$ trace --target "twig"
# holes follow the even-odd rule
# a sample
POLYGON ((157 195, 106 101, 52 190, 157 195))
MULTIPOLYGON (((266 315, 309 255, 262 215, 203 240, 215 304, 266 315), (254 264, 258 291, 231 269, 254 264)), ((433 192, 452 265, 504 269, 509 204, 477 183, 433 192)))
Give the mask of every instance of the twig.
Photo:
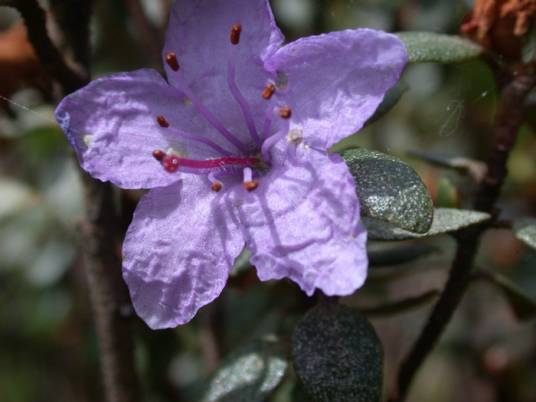
POLYGON ((135 25, 138 32, 138 35, 143 45, 143 48, 150 59, 153 63, 159 63, 161 59, 161 50, 162 36, 158 29, 154 27, 147 17, 141 5, 139 0, 123 0, 124 3, 135 25))
MULTIPOLYGON (((471 270, 484 226, 469 227, 457 234, 457 251, 447 283, 422 332, 407 357, 402 363, 398 379, 398 392, 392 400, 400 402, 404 401, 414 376, 440 337, 450 320, 456 308, 460 302, 471 278, 471 270)), ((475 203, 475 209, 485 212, 494 213, 494 206, 500 193, 507 171, 506 165, 511 149, 515 143, 520 126, 523 122, 524 112, 523 103, 530 90, 536 85, 536 76, 529 74, 519 74, 510 79, 503 89, 494 131, 495 142, 493 151, 487 163, 488 167, 487 173, 479 188, 475 203)))
MULTIPOLYGON (((111 186, 97 181, 82 173, 85 194, 86 214, 82 232, 83 242, 83 254, 99 341, 101 361, 107 402, 137 402, 139 398, 139 386, 134 366, 133 341, 128 318, 132 313, 128 292, 121 276, 121 267, 118 251, 119 228, 111 186)), ((28 26, 29 38, 43 64, 50 74, 61 86, 64 95, 78 89, 88 81, 70 69, 48 35, 46 27, 46 14, 35 0, 13 1, 0 1, 0 5, 9 5, 18 9, 28 26)), ((89 59, 89 40, 82 35, 70 38, 78 41, 72 45, 78 46, 78 61, 83 63, 89 59)), ((88 32, 87 26, 79 28, 86 36, 88 32)), ((89 22, 88 16, 84 21, 89 22)), ((87 63, 84 67, 88 69, 87 63)))
POLYGON ((114 206, 113 191, 110 185, 98 182, 83 173, 86 209, 86 216, 83 231, 83 254, 99 341, 102 370, 107 400, 111 402, 134 402, 139 401, 139 388, 137 376, 134 368, 133 347, 133 342, 129 317, 133 314, 127 290, 121 276, 121 265, 118 253, 118 239, 117 234, 118 222, 114 206))

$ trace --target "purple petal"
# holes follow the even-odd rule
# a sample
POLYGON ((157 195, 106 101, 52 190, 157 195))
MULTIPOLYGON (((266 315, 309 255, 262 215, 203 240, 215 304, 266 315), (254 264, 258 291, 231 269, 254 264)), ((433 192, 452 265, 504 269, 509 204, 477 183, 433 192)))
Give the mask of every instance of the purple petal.
POLYGON ((217 142, 220 137, 208 128, 205 122, 192 117, 194 113, 183 101, 183 95, 168 84, 156 71, 145 69, 127 73, 117 74, 95 80, 77 92, 63 99, 56 111, 56 116, 78 156, 82 167, 94 177, 104 181, 110 181, 123 188, 150 188, 168 185, 178 180, 180 176, 167 173, 152 155, 153 150, 173 148, 190 156, 199 158, 222 155, 202 141, 211 140, 217 142), (170 128, 162 128, 157 122, 157 116, 164 116, 170 124, 170 128), (203 139, 192 141, 192 135, 203 139))
POLYGON ((190 176, 184 180, 169 187, 154 189, 144 196, 138 206, 123 245, 123 276, 127 283, 136 312, 153 329, 174 327, 187 322, 193 318, 198 309, 214 300, 221 292, 225 284, 234 260, 243 248, 244 243, 239 231, 225 217, 218 206, 220 198, 218 194, 211 191, 207 180, 194 176, 190 176))
POLYGON ((343 31, 300 39, 283 47, 266 60, 266 68, 272 71, 278 71, 288 79, 287 90, 279 94, 292 109, 291 129, 301 130, 305 139, 309 144, 325 149, 346 137, 358 131, 379 106, 385 94, 398 80, 407 60, 407 53, 403 44, 396 36, 379 31, 367 29, 343 31))
POLYGON ((359 222, 359 206, 353 179, 341 158, 336 155, 327 156, 316 151, 310 150, 291 164, 275 168, 265 177, 260 179, 260 184, 256 191, 247 194, 243 189, 235 189, 230 203, 234 208, 243 230, 247 245, 252 253, 252 262, 256 267, 261 280, 289 278, 296 282, 309 296, 317 289, 321 289, 326 295, 349 295, 363 284, 367 273, 366 233, 359 222))
POLYGON ((236 92, 228 80, 229 62, 234 62, 236 86, 249 106, 250 121, 255 121, 257 132, 261 130, 267 104, 262 98, 263 89, 271 77, 264 69, 263 60, 281 46, 284 39, 274 20, 268 0, 196 0, 178 0, 173 7, 167 33, 163 57, 170 52, 176 53, 180 66, 180 71, 174 71, 164 62, 169 82, 181 89, 188 89, 210 113, 212 113, 223 126, 244 142, 249 142, 251 125, 243 116, 244 112, 240 107, 241 99, 237 99, 236 92), (239 45, 233 46, 230 41, 230 33, 233 24, 240 24, 242 28, 239 45))

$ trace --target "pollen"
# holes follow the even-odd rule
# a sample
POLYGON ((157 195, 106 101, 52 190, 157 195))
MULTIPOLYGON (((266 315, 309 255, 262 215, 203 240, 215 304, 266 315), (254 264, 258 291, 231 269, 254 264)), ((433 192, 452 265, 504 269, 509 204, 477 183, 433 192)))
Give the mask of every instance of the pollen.
POLYGON ((92 135, 88 134, 83 136, 83 140, 84 144, 88 147, 92 144, 93 140, 93 139, 92 135))
POLYGON ((270 100, 274 94, 276 89, 275 85, 270 83, 271 84, 267 84, 263 91, 262 96, 265 100, 270 100))
POLYGON ((242 30, 242 26, 239 24, 234 24, 231 28, 230 36, 230 40, 233 45, 238 45, 240 41, 240 38, 242 30))
POLYGON ((162 128, 166 128, 170 127, 170 124, 167 119, 163 116, 157 116, 156 120, 157 122, 162 128))
POLYGON ((290 107, 286 106, 279 108, 279 116, 284 119, 289 119, 292 115, 292 110, 290 107))
POLYGON ((299 129, 294 129, 290 130, 287 137, 287 141, 292 144, 298 145, 302 143, 303 141, 303 131, 299 129))
POLYGON ((170 68, 174 71, 178 71, 180 68, 180 66, 175 52, 170 52, 166 54, 165 59, 166 62, 170 68))
POLYGON ((250 192, 251 192, 257 189, 259 185, 260 184, 256 181, 252 180, 251 181, 247 181, 243 183, 243 188, 250 192))
POLYGON ((220 192, 222 190, 223 186, 224 185, 220 182, 213 182, 211 186, 211 190, 214 192, 220 192))

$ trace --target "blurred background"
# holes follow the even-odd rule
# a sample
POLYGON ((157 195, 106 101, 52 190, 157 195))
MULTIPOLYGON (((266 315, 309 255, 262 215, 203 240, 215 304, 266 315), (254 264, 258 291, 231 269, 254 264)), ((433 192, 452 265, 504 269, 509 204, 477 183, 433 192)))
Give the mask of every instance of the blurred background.
MULTIPOLYGON (((97 345, 78 244, 79 223, 83 212, 81 183, 71 150, 52 117, 51 85, 34 55, 16 12, 0 7, 0 95, 13 101, 0 100, 0 400, 4 402, 86 402, 102 400, 97 345)), ((467 208, 489 149, 491 129, 498 97, 492 73, 482 61, 451 65, 422 64, 409 66, 402 79, 406 90, 399 104, 383 118, 350 139, 349 143, 397 155, 413 165, 427 185, 437 206, 467 208), (471 175, 431 165, 414 156, 418 151, 470 159, 471 175)), ((292 324, 311 303, 295 285, 286 282, 260 283, 253 270, 243 267, 234 274, 222 296, 187 325, 174 330, 150 332, 141 321, 135 325, 136 361, 141 375, 146 401, 198 401, 212 370, 223 357, 260 335, 277 332, 285 342, 292 324)), ((500 292, 483 282, 473 284, 443 338, 418 375, 409 400, 417 402, 536 402, 536 328, 534 322, 519 322, 500 292)), ((347 28, 368 27, 391 31, 422 30, 456 34, 473 2, 461 0, 273 0, 272 5, 280 25, 289 41, 302 36, 347 28)), ((96 1, 92 26, 93 76, 146 67, 160 68, 160 49, 171 0, 117 1, 96 1)), ((416 242, 370 244, 372 265, 369 281, 363 289, 343 302, 364 309, 442 288, 452 257, 455 242, 447 236, 416 242), (381 256, 384 249, 413 255, 406 264, 393 266, 381 256)), ((509 164, 510 172, 500 204, 505 219, 536 215, 536 145, 535 126, 524 127, 509 164)), ((506 275, 529 294, 536 297, 536 254, 513 237, 510 230, 494 230, 486 233, 477 265, 506 275)), ((433 302, 430 297, 423 304, 397 314, 369 315, 385 347, 385 390, 393 387, 398 364, 419 332, 433 302)), ((275 402, 307 401, 291 369, 269 400, 275 402)), ((118 201, 123 205, 125 230, 139 192, 118 193, 118 201)))

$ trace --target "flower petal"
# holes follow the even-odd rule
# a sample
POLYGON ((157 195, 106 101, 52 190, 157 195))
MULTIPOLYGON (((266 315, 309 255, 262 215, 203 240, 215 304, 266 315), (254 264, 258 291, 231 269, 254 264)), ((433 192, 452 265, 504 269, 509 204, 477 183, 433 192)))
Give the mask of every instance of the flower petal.
POLYGON ((252 255, 251 262, 256 266, 260 280, 280 279, 286 276, 296 282, 310 296, 318 287, 327 295, 349 295, 363 284, 367 272, 366 233, 359 222, 359 205, 353 180, 346 165, 338 155, 326 155, 310 149, 306 154, 284 166, 275 168, 265 177, 260 179, 260 186, 250 194, 242 189, 235 189, 230 203, 244 232, 244 237, 252 255))
POLYGON ((123 188, 150 188, 168 185, 178 180, 180 176, 167 173, 153 157, 152 152, 157 149, 165 150, 172 148, 196 157, 209 157, 217 154, 213 149, 198 141, 192 141, 185 137, 186 133, 218 141, 220 135, 212 135, 205 122, 194 118, 189 106, 182 103, 183 95, 164 80, 159 73, 153 70, 144 69, 132 72, 117 74, 95 80, 80 90, 64 98, 56 110, 56 116, 78 156, 82 167, 94 177, 104 181, 110 181, 123 188), (170 128, 162 128, 157 122, 157 116, 164 116, 170 124, 170 128))
POLYGON ((292 109, 291 129, 302 131, 305 139, 310 145, 326 149, 342 139, 358 131, 379 106, 385 94, 398 80, 407 60, 407 52, 402 42, 395 36, 384 32, 367 29, 348 30, 300 39, 283 47, 265 61, 266 68, 286 77, 287 89, 279 95, 292 109))
POLYGON ((248 129, 238 102, 230 87, 228 80, 229 61, 235 64, 236 73, 236 86, 249 105, 250 113, 258 131, 261 130, 268 103, 262 98, 263 91, 271 76, 264 68, 263 60, 282 45, 284 37, 276 25, 268 0, 177 0, 172 10, 166 37, 163 58, 170 52, 175 53, 179 59, 180 71, 174 71, 164 62, 169 82, 180 89, 187 88, 227 129, 244 142, 250 140, 248 129), (236 24, 240 24, 242 28, 239 44, 235 46, 230 43, 231 27, 236 24))
POLYGON ((143 197, 138 206, 123 245, 123 276, 128 285, 134 307, 138 315, 153 329, 174 327, 192 320, 198 309, 214 300, 222 291, 235 258, 240 254, 244 244, 240 232, 233 226, 231 221, 227 222, 221 208, 217 207, 221 196, 209 190, 210 186, 205 179, 195 176, 189 176, 180 182, 164 188, 153 189, 143 197))

